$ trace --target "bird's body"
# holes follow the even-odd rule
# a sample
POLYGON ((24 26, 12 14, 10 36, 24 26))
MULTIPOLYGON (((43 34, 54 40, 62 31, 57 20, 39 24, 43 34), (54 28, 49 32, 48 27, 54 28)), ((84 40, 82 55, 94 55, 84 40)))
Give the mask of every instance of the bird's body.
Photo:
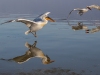
POLYGON ((22 22, 23 23, 26 24, 27 27, 30 29, 24 33, 27 35, 27 34, 32 33, 36 37, 36 31, 37 31, 41 29, 48 23, 48 20, 50 20, 51 21, 54 22, 54 20, 49 17, 48 17, 48 15, 50 12, 47 12, 37 17, 36 19, 34 19, 33 21, 32 20, 28 20, 28 19, 16 19, 16 20, 9 20, 9 21, 0 24, 10 23, 9 22, 22 22), (33 32, 35 32, 33 33, 33 32), (35 34, 34 34, 35 33, 35 34))
POLYGON ((73 10, 78 11, 84 13, 88 11, 90 9, 86 8, 80 9, 82 8, 77 8, 73 10))
POLYGON ((81 17, 83 14, 84 13, 85 13, 89 11, 90 10, 92 10, 88 7, 86 8, 84 8, 80 9, 82 8, 77 8, 72 10, 67 17, 67 20, 73 11, 78 11, 78 13, 81 17))

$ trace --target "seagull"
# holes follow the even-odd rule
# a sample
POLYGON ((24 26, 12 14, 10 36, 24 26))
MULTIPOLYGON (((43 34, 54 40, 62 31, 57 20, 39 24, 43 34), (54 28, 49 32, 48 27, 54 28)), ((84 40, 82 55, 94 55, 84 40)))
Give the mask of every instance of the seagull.
POLYGON ((35 20, 22 19, 18 18, 20 19, 10 20, 6 22, 2 23, 1 24, 1 25, 6 23, 15 22, 21 22, 25 24, 26 24, 26 26, 30 29, 24 33, 27 35, 30 33, 32 33, 36 38, 37 36, 36 35, 36 31, 37 31, 43 28, 48 22, 48 20, 52 22, 56 22, 55 21, 47 15, 50 14, 50 12, 47 12, 43 14, 34 19, 35 20))
POLYGON ((11 59, 7 59, 1 58, 0 60, 10 61, 14 61, 18 63, 19 64, 21 64, 27 62, 29 59, 34 58, 40 58, 41 59, 43 64, 49 64, 54 62, 54 60, 51 60, 49 56, 44 54, 42 50, 36 47, 37 41, 35 41, 33 45, 32 45, 27 42, 26 41, 25 45, 28 49, 25 54, 24 54, 20 56, 15 57, 11 59))
POLYGON ((88 7, 81 9, 82 8, 77 8, 72 10, 67 17, 67 20, 73 11, 78 11, 78 13, 81 17, 83 14, 84 13, 89 12, 87 11, 92 9, 89 7, 88 7))
POLYGON ((93 8, 99 10, 100 10, 100 6, 98 5, 89 5, 91 6, 86 6, 89 7, 91 10, 93 8))

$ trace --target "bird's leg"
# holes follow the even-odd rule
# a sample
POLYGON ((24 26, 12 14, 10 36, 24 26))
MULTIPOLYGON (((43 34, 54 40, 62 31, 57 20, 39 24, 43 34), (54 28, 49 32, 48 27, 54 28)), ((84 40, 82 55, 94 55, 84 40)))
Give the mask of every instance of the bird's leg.
POLYGON ((37 37, 36 32, 35 33, 35 37, 37 37))
POLYGON ((35 35, 32 31, 31 33, 35 36, 35 35))
POLYGON ((84 14, 82 13, 84 12, 80 11, 77 13, 81 16, 84 14))
POLYGON ((34 46, 35 47, 37 43, 37 42, 36 40, 32 46, 34 46))
POLYGON ((35 34, 32 32, 31 33, 36 37, 37 37, 36 35, 36 31, 35 34))
POLYGON ((84 13, 80 13, 80 16, 84 15, 82 14, 84 13))

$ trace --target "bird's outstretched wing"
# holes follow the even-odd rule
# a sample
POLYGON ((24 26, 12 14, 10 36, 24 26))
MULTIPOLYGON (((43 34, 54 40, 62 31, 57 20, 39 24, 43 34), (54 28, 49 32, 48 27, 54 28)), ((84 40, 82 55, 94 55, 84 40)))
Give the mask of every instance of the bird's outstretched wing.
POLYGON ((37 23, 31 20, 23 19, 17 19, 16 22, 20 22, 26 24, 27 27, 29 27, 34 24, 35 24, 37 23))
POLYGON ((7 21, 3 23, 0 24, 1 25, 6 23, 13 22, 15 20, 11 20, 7 21))
POLYGON ((1 25, 6 23, 15 22, 21 22, 25 24, 26 24, 27 27, 29 27, 33 24, 35 24, 35 22, 30 20, 24 19, 18 19, 14 20, 10 20, 0 24, 1 25))
POLYGON ((27 61, 32 57, 31 54, 27 55, 28 54, 25 54, 21 56, 18 56, 12 59, 14 61, 20 64, 26 62, 27 61))
POLYGON ((74 10, 70 11, 70 12, 67 17, 67 21, 68 19, 69 18, 71 14, 74 10))
POLYGON ((81 9, 79 8, 75 8, 77 9, 73 9, 72 12, 71 10, 68 16, 67 15, 67 19, 68 19, 73 11, 81 11, 81 9))
POLYGON ((100 10, 100 6, 98 5, 91 5, 87 7, 92 8, 99 10, 100 10))

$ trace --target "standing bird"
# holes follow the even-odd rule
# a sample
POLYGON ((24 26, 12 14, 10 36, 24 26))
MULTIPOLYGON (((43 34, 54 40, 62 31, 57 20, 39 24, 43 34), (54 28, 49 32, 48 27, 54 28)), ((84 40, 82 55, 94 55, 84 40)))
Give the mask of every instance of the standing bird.
POLYGON ((78 13, 81 17, 83 14, 84 13, 89 12, 87 11, 92 9, 89 7, 88 7, 81 9, 79 8, 73 9, 69 14, 67 17, 67 20, 73 11, 78 11, 78 13))
POLYGON ((86 6, 89 7, 91 10, 93 8, 99 10, 100 10, 100 6, 98 5, 89 5, 91 6, 86 6))
POLYGON ((25 24, 26 24, 26 26, 30 29, 24 33, 27 35, 30 33, 32 33, 36 38, 37 36, 36 35, 36 31, 37 31, 43 28, 48 22, 49 19, 51 22, 56 22, 47 15, 51 12, 47 12, 43 14, 39 16, 32 21, 33 20, 24 19, 20 19, 12 20, 6 21, 8 22, 1 23, 1 25, 6 23, 13 22, 21 22, 25 24))

